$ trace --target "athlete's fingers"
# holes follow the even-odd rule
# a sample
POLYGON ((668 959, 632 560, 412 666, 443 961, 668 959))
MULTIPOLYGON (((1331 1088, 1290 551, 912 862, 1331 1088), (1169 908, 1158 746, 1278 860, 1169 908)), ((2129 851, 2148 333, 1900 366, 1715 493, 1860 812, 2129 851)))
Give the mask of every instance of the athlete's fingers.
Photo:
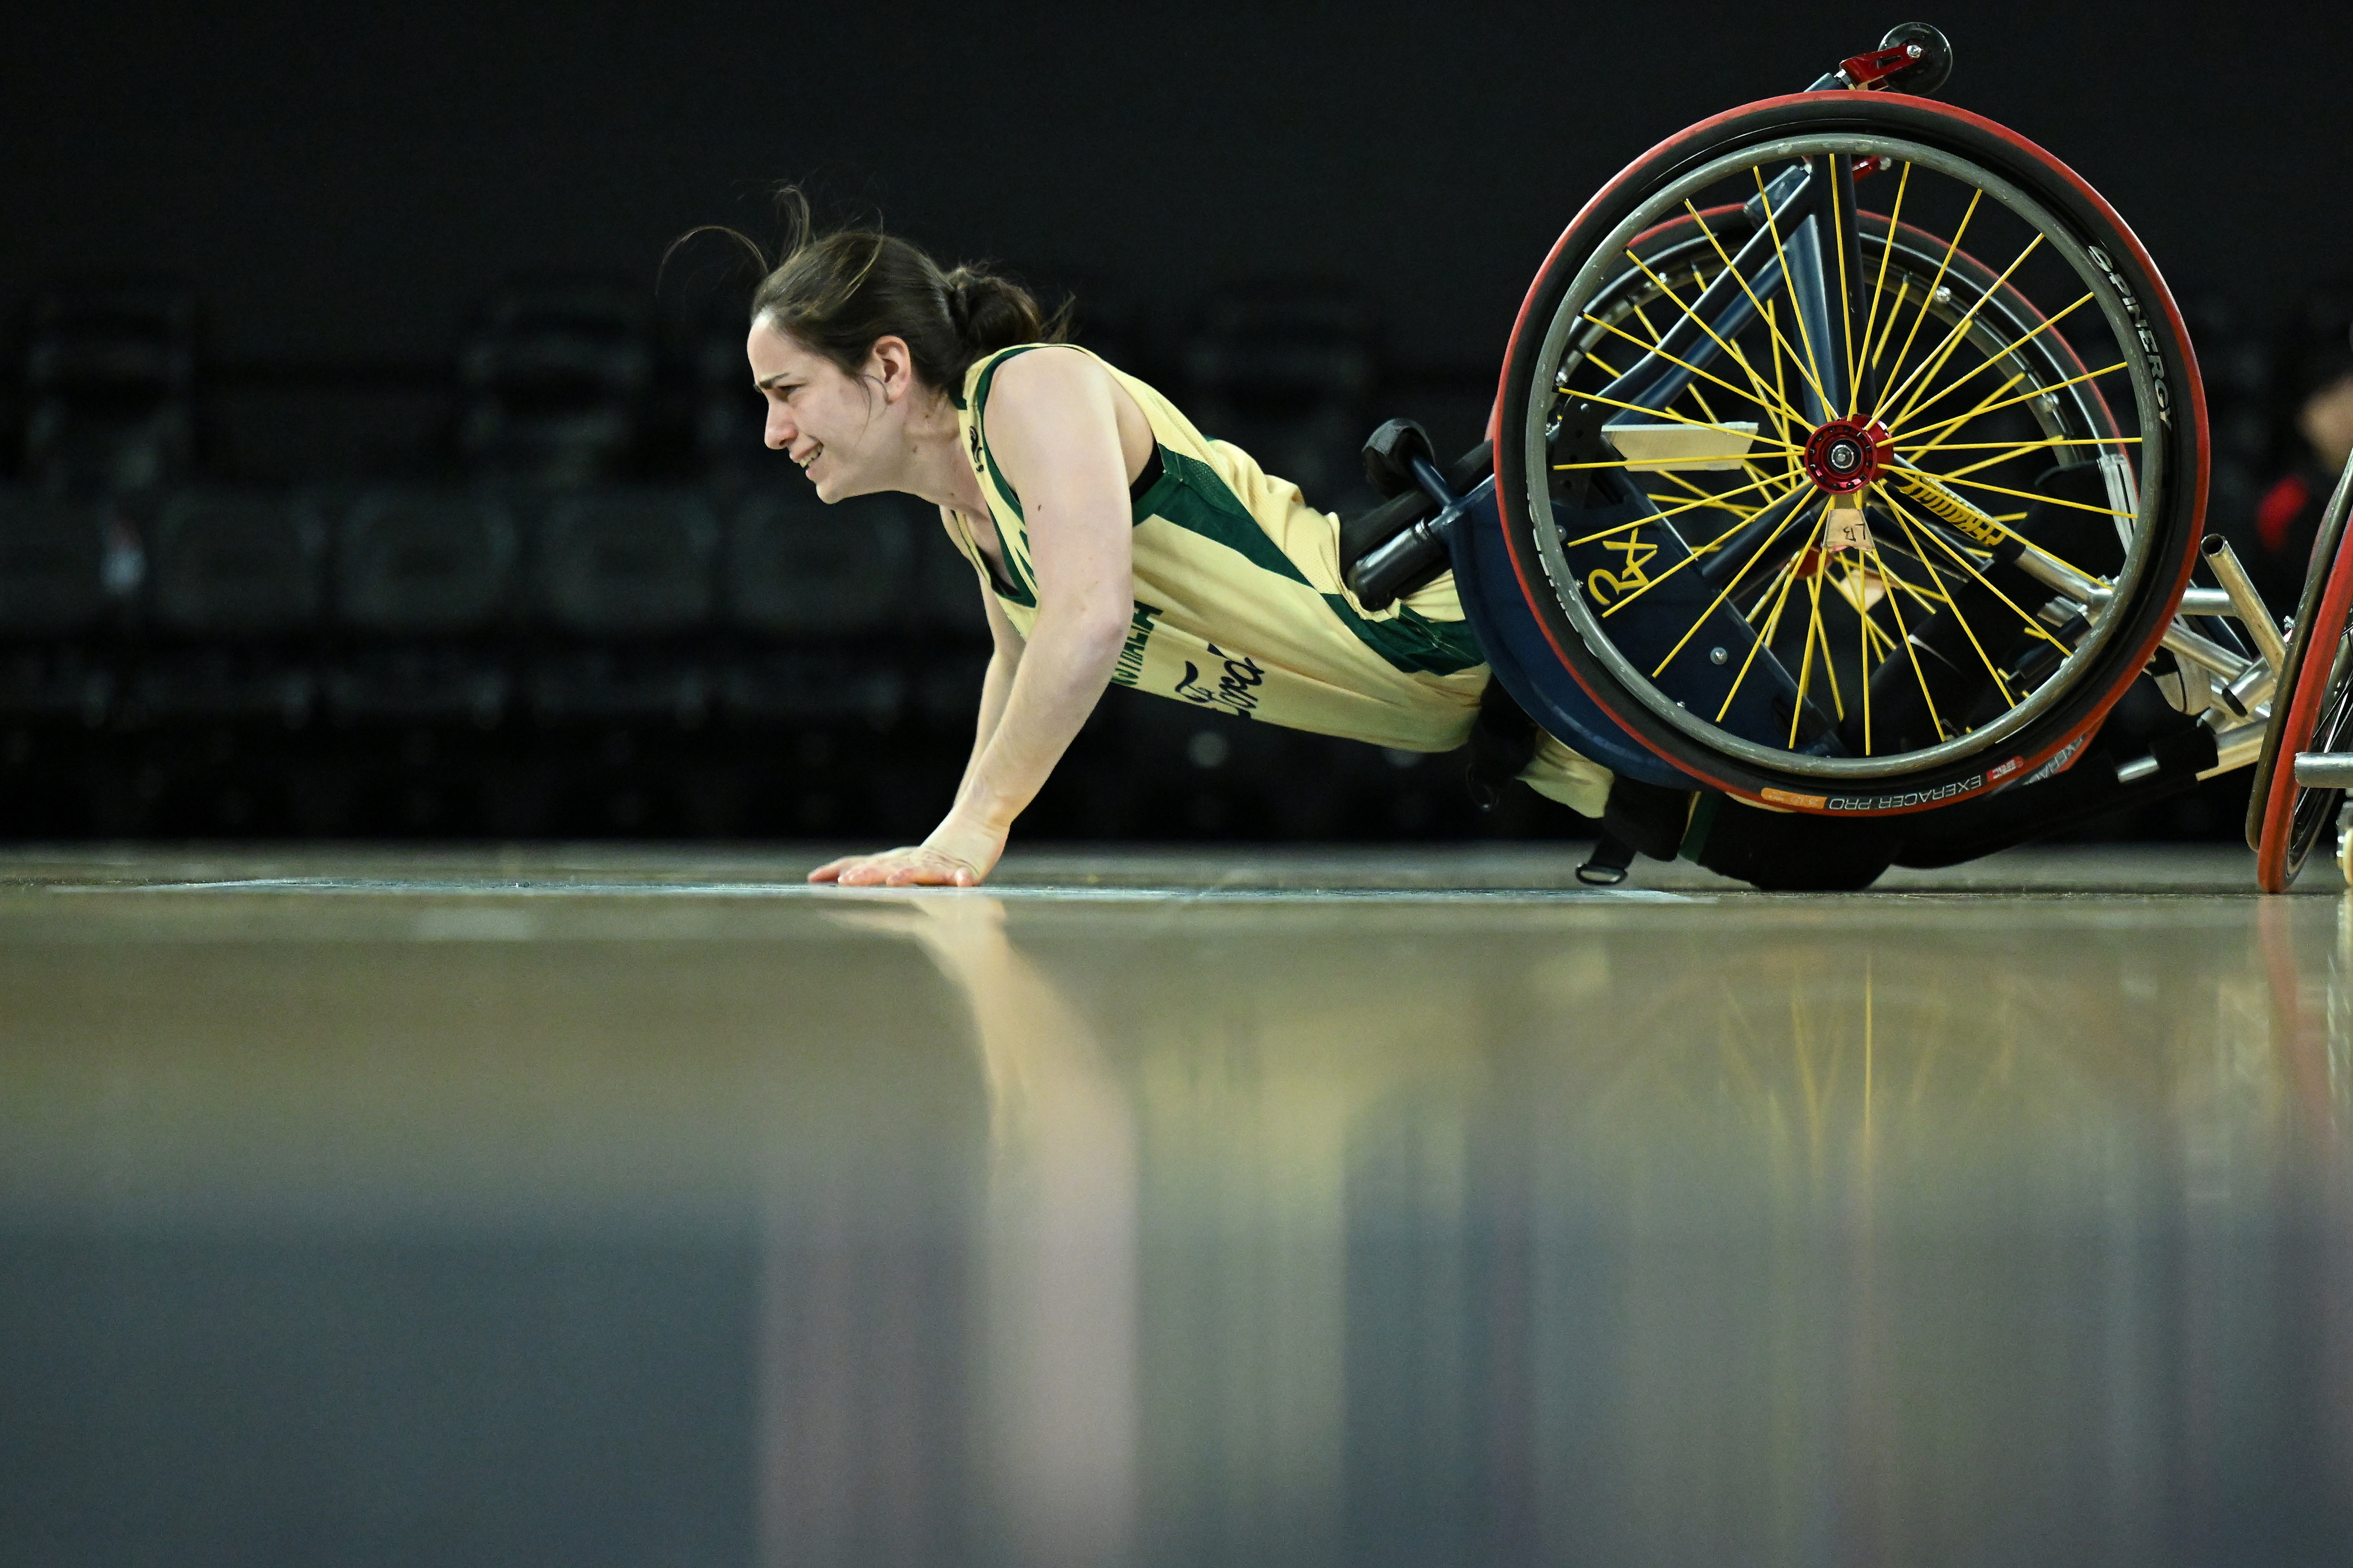
POLYGON ((829 882, 841 887, 976 886, 981 877, 967 862, 936 850, 918 847, 837 859, 807 874, 809 882, 829 882))

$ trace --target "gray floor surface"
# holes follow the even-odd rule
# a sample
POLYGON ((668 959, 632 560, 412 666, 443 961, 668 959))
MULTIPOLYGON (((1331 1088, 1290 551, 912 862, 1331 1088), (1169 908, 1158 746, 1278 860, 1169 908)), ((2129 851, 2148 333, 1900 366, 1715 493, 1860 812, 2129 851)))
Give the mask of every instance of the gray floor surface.
POLYGON ((26 1563, 2341 1563, 2353 1526, 2353 913, 2326 864, 2288 897, 2258 897, 2242 849, 2029 850, 1841 897, 1763 896, 1683 867, 1646 866, 1626 890, 1580 889, 1577 847, 1277 853, 1021 851, 981 890, 839 893, 798 881, 822 849, 16 849, 0 859, 0 1539, 26 1563))

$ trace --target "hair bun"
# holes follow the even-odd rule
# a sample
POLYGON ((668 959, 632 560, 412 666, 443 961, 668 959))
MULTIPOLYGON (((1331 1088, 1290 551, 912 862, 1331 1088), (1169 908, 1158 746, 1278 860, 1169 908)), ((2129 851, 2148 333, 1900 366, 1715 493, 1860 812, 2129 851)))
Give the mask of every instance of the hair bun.
POLYGON ((948 313, 959 337, 976 357, 1014 345, 1039 341, 1048 333, 1048 324, 1034 297, 1014 282, 961 265, 946 273, 943 279, 948 313))

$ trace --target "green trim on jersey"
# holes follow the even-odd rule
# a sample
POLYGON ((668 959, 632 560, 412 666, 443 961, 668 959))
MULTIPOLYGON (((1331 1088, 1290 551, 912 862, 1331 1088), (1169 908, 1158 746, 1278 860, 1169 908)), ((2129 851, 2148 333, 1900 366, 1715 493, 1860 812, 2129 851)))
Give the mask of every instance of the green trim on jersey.
POLYGON ((1026 520, 1019 499, 996 464, 985 433, 985 406, 995 374, 1008 361, 1043 344, 1019 345, 1001 351, 988 360, 984 366, 973 397, 972 424, 988 475, 1001 497, 1018 519, 1026 520))
MULTIPOLYGON (((1459 747, 1471 731, 1489 675, 1450 576, 1441 576, 1391 608, 1370 614, 1348 593, 1339 569, 1337 518, 1308 505, 1296 486, 1265 472, 1244 450, 1206 436, 1151 385, 1103 366, 1145 417, 1155 451, 1156 471, 1140 495, 1131 489, 1133 612, 1112 683, 1244 717, 1420 753, 1459 747)), ((1039 613, 1025 507, 990 450, 982 420, 997 366, 1039 344, 1011 345, 974 362, 961 383, 960 437, 984 506, 976 517, 943 506, 944 529, 1018 636, 1029 637, 1039 613), (984 517, 1003 542, 1001 567, 978 547, 984 517)), ((1554 795, 1591 815, 1610 784, 1609 772, 1558 747, 1554 795)))
MULTIPOLYGON (((1255 566, 1297 584, 1313 586, 1299 567, 1279 548, 1217 472, 1205 463, 1176 453, 1164 453, 1166 476, 1136 507, 1139 523, 1154 512, 1176 525, 1234 550, 1255 566)), ((1401 605, 1394 620, 1371 620, 1357 613, 1342 595, 1326 593, 1318 595, 1351 633, 1398 670, 1447 676, 1484 664, 1485 658, 1465 622, 1438 622, 1401 605)))
POLYGON ((1165 479, 1136 507, 1138 523, 1155 514, 1177 526, 1234 550, 1257 567, 1306 586, 1310 581, 1279 547, 1217 472, 1207 464, 1179 453, 1165 453, 1165 479))
POLYGON ((1401 604, 1394 619, 1372 620, 1360 616, 1341 595, 1321 595, 1335 615, 1360 639, 1398 670, 1447 676, 1486 664, 1486 658, 1466 622, 1433 620, 1401 604))

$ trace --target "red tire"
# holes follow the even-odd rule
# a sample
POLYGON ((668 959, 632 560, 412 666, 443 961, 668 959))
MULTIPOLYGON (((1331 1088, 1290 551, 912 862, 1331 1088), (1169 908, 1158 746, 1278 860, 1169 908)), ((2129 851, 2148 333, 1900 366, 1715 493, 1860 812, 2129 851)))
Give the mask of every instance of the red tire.
POLYGON ((2274 720, 2266 730, 2250 806, 2250 840, 2256 851, 2258 886, 2268 894, 2285 891, 2337 814, 2344 791, 2300 786, 2295 779, 2295 756, 2303 750, 2337 751, 2353 740, 2353 658, 2349 657, 2345 632, 2353 611, 2353 552, 2342 549, 2349 503, 2353 503, 2353 463, 2349 463, 2325 515, 2274 698, 2274 720))

